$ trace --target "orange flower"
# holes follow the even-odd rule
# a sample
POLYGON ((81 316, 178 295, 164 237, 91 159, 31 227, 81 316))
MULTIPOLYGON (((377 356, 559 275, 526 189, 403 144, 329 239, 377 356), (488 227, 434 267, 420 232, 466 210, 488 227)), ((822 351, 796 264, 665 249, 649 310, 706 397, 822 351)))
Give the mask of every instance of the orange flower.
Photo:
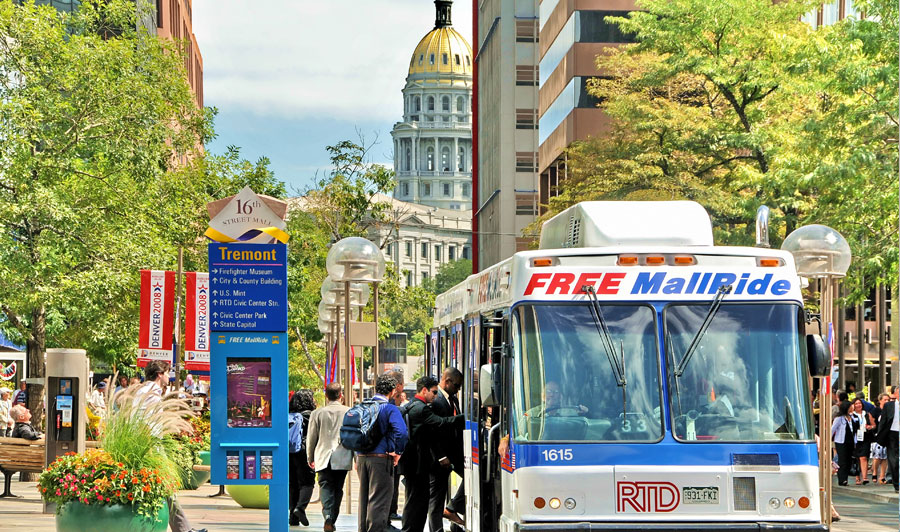
POLYGON ((146 484, 145 484, 142 489, 145 492, 149 492, 151 489, 150 485, 146 484))

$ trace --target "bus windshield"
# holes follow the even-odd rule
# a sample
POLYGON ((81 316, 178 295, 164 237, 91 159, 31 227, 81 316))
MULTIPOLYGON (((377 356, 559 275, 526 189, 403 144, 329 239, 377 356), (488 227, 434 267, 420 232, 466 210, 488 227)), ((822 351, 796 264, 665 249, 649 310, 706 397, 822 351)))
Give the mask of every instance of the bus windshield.
POLYGON ((664 311, 665 334, 669 369, 683 366, 683 374, 679 375, 673 370, 669 371, 669 392, 674 436, 681 441, 724 441, 809 440, 812 435, 806 404, 807 385, 800 343, 798 306, 791 304, 734 304, 722 303, 705 333, 699 340, 691 359, 683 362, 684 357, 708 313, 709 304, 671 304, 664 311))
POLYGON ((515 371, 514 436, 517 441, 529 442, 552 441, 658 441, 662 435, 661 397, 656 315, 653 307, 640 305, 599 305, 611 342, 602 342, 590 304, 519 305, 513 314, 513 341, 516 354, 515 371), (624 368, 625 386, 617 379, 613 362, 624 368), (609 343, 614 347, 614 362, 605 349, 609 343))

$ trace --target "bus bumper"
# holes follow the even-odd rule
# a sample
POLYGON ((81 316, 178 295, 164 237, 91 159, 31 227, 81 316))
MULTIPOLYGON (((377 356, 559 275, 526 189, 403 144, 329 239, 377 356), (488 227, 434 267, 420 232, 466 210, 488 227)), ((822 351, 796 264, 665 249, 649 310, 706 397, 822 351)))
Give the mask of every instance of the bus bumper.
POLYGON ((813 523, 779 523, 759 522, 737 523, 732 522, 726 523, 613 523, 574 522, 570 523, 519 523, 515 524, 515 530, 523 532, 597 531, 630 532, 725 532, 828 532, 828 528, 825 524, 813 523))

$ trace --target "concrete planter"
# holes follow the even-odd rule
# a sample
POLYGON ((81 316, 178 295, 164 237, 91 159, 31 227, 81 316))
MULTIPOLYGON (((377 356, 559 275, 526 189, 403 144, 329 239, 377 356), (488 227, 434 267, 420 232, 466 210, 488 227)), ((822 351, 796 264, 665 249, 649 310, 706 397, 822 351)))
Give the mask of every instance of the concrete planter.
POLYGON ((167 504, 162 503, 154 521, 144 518, 136 514, 131 505, 111 504, 113 505, 97 504, 86 505, 76 501, 72 501, 62 506, 56 516, 56 532, 165 532, 168 527, 169 512, 167 504))

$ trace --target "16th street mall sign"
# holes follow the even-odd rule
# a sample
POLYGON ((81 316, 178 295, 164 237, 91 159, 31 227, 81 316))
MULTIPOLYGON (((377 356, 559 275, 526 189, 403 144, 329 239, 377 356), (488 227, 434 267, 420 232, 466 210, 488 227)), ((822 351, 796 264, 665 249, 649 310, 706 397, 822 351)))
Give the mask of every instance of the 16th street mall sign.
POLYGON ((220 484, 263 484, 269 486, 269 531, 281 532, 288 531, 288 486, 289 472, 287 426, 287 242, 282 216, 274 214, 279 202, 270 198, 261 198, 246 187, 238 195, 210 206, 211 226, 206 234, 215 241, 208 245, 211 298, 211 466, 212 482, 220 484))

